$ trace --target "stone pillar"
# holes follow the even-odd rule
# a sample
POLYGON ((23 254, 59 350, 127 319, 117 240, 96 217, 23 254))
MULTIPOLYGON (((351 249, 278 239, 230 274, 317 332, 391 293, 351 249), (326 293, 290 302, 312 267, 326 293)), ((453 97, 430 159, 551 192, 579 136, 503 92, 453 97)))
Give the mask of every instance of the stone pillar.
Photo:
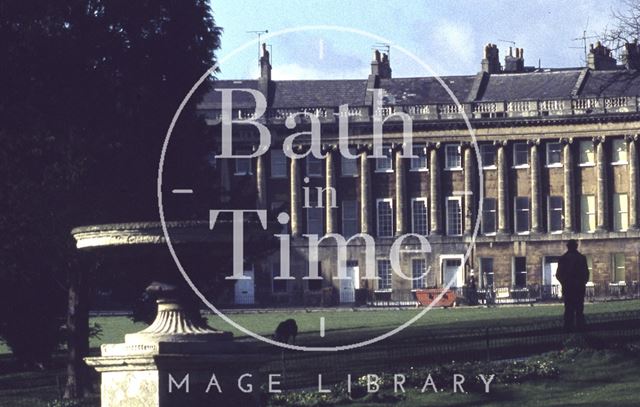
POLYGON ((364 147, 360 154, 360 209, 361 233, 366 234, 371 234, 372 230, 371 226, 370 207, 371 203, 370 179, 371 176, 369 167, 368 148, 364 147))
POLYGON ((638 211, 637 204, 638 206, 637 195, 637 186, 638 158, 636 148, 636 140, 637 136, 633 136, 628 139, 628 150, 629 172, 629 230, 638 230, 638 219, 637 215, 638 211))
POLYGON ((441 222, 442 217, 440 208, 442 206, 440 194, 440 168, 438 156, 438 152, 439 142, 430 149, 429 165, 430 175, 430 213, 431 235, 440 235, 443 233, 441 222))
POLYGON ((497 168, 498 198, 497 202, 498 230, 498 234, 508 234, 507 211, 508 204, 507 200, 506 179, 507 165, 505 155, 505 143, 500 141, 497 145, 497 168))
POLYGON ((563 169, 564 191, 564 233, 571 233, 575 230, 573 221, 575 217, 574 213, 573 186, 574 188, 573 173, 573 160, 571 147, 572 139, 562 139, 563 147, 563 169))
MULTIPOLYGON (((176 298, 158 299, 158 311, 155 321, 143 331, 125 335, 124 344, 102 344, 101 356, 86 358, 86 363, 101 373, 101 407, 174 407, 185 406, 202 407, 214 405, 257 405, 258 397, 256 393, 244 395, 237 385, 238 375, 247 372, 254 372, 262 361, 256 359, 256 352, 246 345, 234 343, 231 333, 218 331, 207 326, 198 315, 192 315, 176 298), (216 384, 209 387, 214 373, 216 384)), ((167 295, 163 286, 162 295, 167 295)))
POLYGON ((542 230, 540 218, 541 197, 540 180, 540 165, 538 147, 540 140, 530 140, 530 169, 531 191, 531 233, 540 233, 542 230))
POLYGON ((395 183, 396 223, 396 235, 401 235, 406 233, 406 215, 407 211, 405 202, 406 200, 406 184, 405 161, 402 157, 403 148, 401 146, 395 150, 395 183))
POLYGON ((291 235, 295 237, 300 236, 301 231, 300 218, 300 196, 301 190, 300 173, 299 162, 300 160, 292 158, 290 162, 290 211, 291 235))
POLYGON ((257 208, 262 209, 266 209, 267 205, 267 178, 265 161, 265 154, 259 155, 256 160, 256 178, 257 200, 257 208))
POLYGON ((464 221, 464 235, 472 235, 474 226, 473 219, 473 214, 475 197, 474 192, 474 166, 473 153, 474 147, 470 144, 464 144, 464 151, 464 206, 465 210, 464 221))
POLYGON ((606 184, 607 182, 607 163, 605 157, 604 145, 605 141, 605 137, 600 137, 593 139, 596 146, 597 184, 597 231, 604 231, 608 230, 608 200, 606 184))
POLYGON ((335 170, 334 161, 335 153, 332 147, 329 147, 326 153, 325 160, 325 207, 326 229, 326 234, 337 233, 336 218, 337 199, 335 186, 335 176, 334 172, 335 170), (334 201, 336 201, 336 206, 332 205, 334 201))
POLYGON ((223 204, 229 202, 231 193, 231 184, 229 167, 231 160, 227 159, 220 159, 218 160, 220 171, 221 194, 220 199, 223 204))

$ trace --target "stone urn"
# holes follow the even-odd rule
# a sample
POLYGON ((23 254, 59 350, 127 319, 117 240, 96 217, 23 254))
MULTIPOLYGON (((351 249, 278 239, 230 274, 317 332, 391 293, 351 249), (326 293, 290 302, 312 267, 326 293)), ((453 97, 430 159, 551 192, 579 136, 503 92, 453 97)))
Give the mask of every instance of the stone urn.
MULTIPOLYGON (((235 341, 232 334, 208 326, 194 300, 195 295, 187 288, 179 273, 159 273, 161 280, 151 283, 146 291, 157 300, 157 314, 154 321, 146 328, 138 332, 126 334, 123 343, 101 345, 101 356, 85 358, 86 363, 101 373, 101 406, 106 407, 163 407, 229 405, 234 402, 243 405, 257 405, 259 401, 260 356, 252 351, 252 343, 235 341)), ((168 261, 166 244, 161 223, 131 223, 126 224, 99 225, 76 228, 72 232, 79 249, 100 252, 107 256, 126 256, 140 265, 151 263, 158 266, 158 256, 168 261)), ((205 222, 178 222, 167 224, 175 245, 185 247, 206 243, 211 244, 213 238, 205 222)))

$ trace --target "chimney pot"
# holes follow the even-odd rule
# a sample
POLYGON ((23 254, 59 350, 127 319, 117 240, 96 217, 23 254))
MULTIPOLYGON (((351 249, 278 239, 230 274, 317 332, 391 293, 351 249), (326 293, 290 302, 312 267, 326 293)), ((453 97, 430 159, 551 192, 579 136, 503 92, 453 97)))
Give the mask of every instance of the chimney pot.
POLYGON ((622 54, 622 60, 626 68, 630 70, 636 70, 640 69, 640 47, 636 39, 632 43, 628 43, 624 44, 624 48, 622 54))
POLYGON ((383 79, 391 78, 391 71, 389 59, 388 55, 385 53, 381 54, 379 50, 374 50, 374 59, 371 63, 371 74, 383 79))
POLYGON ((482 71, 492 74, 493 73, 499 73, 501 70, 499 59, 499 51, 496 45, 488 42, 484 49, 484 58, 481 63, 482 71))
POLYGON ((605 70, 616 69, 617 64, 616 59, 612 57, 610 49, 602 45, 600 41, 597 41, 595 45, 591 44, 591 48, 587 60, 587 64, 588 68, 595 70, 605 70))
POLYGON ((504 67, 503 71, 506 72, 513 73, 520 72, 524 72, 525 68, 524 69, 523 49, 521 48, 515 47, 515 57, 511 46, 509 49, 509 55, 505 56, 504 67))

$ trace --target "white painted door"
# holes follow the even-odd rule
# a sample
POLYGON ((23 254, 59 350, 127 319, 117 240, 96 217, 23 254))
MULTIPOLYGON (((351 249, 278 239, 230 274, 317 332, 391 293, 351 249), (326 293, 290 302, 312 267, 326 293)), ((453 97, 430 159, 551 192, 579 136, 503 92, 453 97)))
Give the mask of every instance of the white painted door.
POLYGON ((543 270, 543 285, 552 286, 552 296, 556 296, 561 297, 562 295, 561 290, 561 286, 560 282, 556 279, 556 274, 558 266, 558 257, 552 257, 550 258, 545 258, 545 262, 543 270))
POLYGON ((442 265, 442 270, 443 276, 442 285, 444 286, 448 285, 451 280, 452 282, 450 288, 462 287, 464 283, 463 278, 462 265, 462 261, 459 259, 449 258, 451 259, 444 259, 442 265))
POLYGON ((346 269, 346 273, 347 279, 339 280, 340 284, 340 303, 351 303, 355 302, 355 290, 359 285, 359 266, 347 265, 346 269))
POLYGON ((234 300, 235 304, 240 305, 250 305, 254 304, 255 298, 255 294, 254 273, 253 269, 249 269, 244 271, 244 275, 250 277, 250 279, 246 279, 236 280, 235 287, 234 300))

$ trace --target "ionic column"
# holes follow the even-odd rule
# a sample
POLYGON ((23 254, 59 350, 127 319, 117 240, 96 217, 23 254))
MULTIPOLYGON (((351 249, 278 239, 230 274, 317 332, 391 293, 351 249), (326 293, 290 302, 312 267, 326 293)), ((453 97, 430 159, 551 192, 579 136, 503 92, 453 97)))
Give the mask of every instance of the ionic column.
POLYGON ((334 151, 330 147, 326 153, 325 160, 325 206, 326 228, 326 234, 337 233, 336 220, 337 197, 333 195, 336 193, 335 186, 334 167, 334 151))
POLYGON ((230 173, 229 168, 230 160, 224 159, 219 159, 220 172, 220 176, 222 189, 221 194, 221 202, 225 203, 229 202, 231 193, 231 188, 230 173))
POLYGON ((607 190, 606 186, 607 172, 607 164, 605 158, 604 146, 605 138, 603 137, 594 138, 596 149, 597 181, 597 231, 605 231, 608 229, 607 202, 607 190))
POLYGON ((405 201, 406 189, 406 184, 405 163, 402 157, 403 149, 400 147, 395 150, 395 190, 396 212, 396 235, 403 235, 406 231, 406 223, 405 219, 406 209, 405 201))
POLYGON ((442 234, 441 217, 440 209, 441 205, 440 190, 440 167, 438 157, 438 151, 439 143, 436 143, 430 150, 429 164, 430 176, 430 213, 431 235, 438 235, 442 234))
POLYGON ((563 169, 564 191, 564 232, 570 233, 574 231, 574 212, 573 189, 574 182, 573 181, 573 161, 571 147, 572 139, 562 139, 563 147, 563 169))
POLYGON ((542 231, 540 219, 540 205, 541 201, 540 178, 540 164, 539 160, 538 147, 540 140, 536 139, 529 142, 530 146, 530 163, 531 197, 531 233, 538 233, 542 231))
POLYGON ((638 212, 637 203, 637 183, 638 161, 636 146, 636 140, 637 136, 633 136, 628 139, 628 149, 629 171, 629 230, 637 230, 639 226, 638 223, 637 210, 638 212))
POLYGON ((361 233, 368 234, 372 231, 370 217, 370 178, 371 176, 369 167, 368 150, 365 146, 360 153, 360 209, 361 233))
POLYGON ((264 154, 262 154, 257 157, 256 168, 256 178, 257 200, 257 208, 261 209, 265 209, 267 205, 267 180, 265 164, 264 154))
POLYGON ((504 234, 508 234, 507 217, 507 209, 508 205, 507 201, 506 180, 506 175, 505 144, 504 142, 499 142, 497 152, 497 166, 498 200, 497 204, 498 220, 498 233, 504 234))
POLYGON ((301 188, 300 175, 299 160, 292 158, 290 164, 290 213, 291 233, 293 237, 299 236, 301 232, 300 217, 300 192, 301 188))
POLYGON ((473 204, 475 197, 473 194, 474 188, 473 179, 474 181, 473 148, 471 144, 466 144, 464 147, 464 204, 465 211, 464 220, 464 235, 471 235, 473 232, 473 210, 474 206, 473 204))

